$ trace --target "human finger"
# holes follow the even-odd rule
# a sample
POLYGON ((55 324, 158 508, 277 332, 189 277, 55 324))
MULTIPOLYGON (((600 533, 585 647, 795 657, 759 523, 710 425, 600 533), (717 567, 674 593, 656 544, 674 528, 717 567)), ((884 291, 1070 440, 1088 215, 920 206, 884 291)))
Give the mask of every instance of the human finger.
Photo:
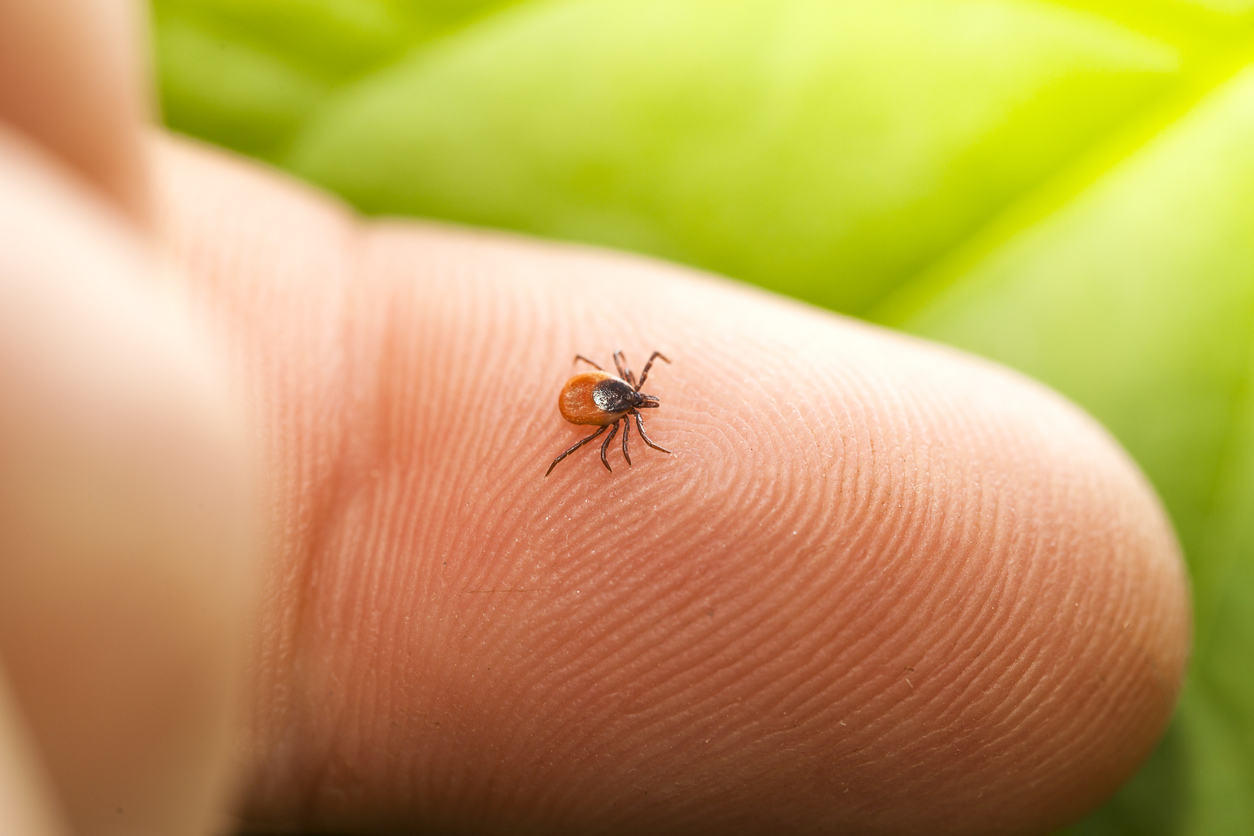
POLYGON ((17 707, 5 678, 0 670, 0 832, 38 836, 62 836, 68 832, 49 782, 23 714, 17 707))
POLYGON ((1188 646, 1188 607, 1179 553, 1160 506, 1136 468, 1096 424, 1043 387, 976 359, 654 261, 494 234, 407 223, 364 224, 311 190, 208 152, 166 142, 157 153, 163 223, 209 317, 249 378, 273 467, 284 537, 268 582, 256 673, 246 814, 252 823, 366 831, 427 826, 467 832, 1043 833, 1090 810, 1129 776, 1160 734, 1177 696, 1188 646), (607 473, 594 447, 543 476, 552 459, 588 431, 561 421, 554 402, 578 352, 601 360, 620 347, 637 363, 657 348, 674 362, 650 373, 649 434, 675 455, 635 446, 630 468, 616 454, 607 473))
POLYGON ((0 0, 0 119, 32 143, 43 148, 134 221, 143 224, 149 220, 149 185, 141 138, 148 109, 144 41, 140 4, 123 0, 40 0, 0 0))
MULTIPOLYGON (((0 656, 24 724, 68 824, 76 832, 204 833, 221 813, 233 755, 231 731, 241 687, 240 660, 256 544, 250 448, 240 405, 205 344, 188 325, 186 306, 176 295, 156 296, 160 262, 129 221, 54 157, 0 127, 0 224, 6 242, 0 250, 0 519, 0 656)), ((0 758, 21 759, 24 753, 9 748, 0 758)))

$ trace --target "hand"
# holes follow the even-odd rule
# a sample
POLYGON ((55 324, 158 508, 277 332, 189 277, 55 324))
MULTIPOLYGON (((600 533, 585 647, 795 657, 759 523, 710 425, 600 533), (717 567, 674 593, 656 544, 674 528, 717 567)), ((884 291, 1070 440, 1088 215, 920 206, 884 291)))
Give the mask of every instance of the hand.
POLYGON ((0 2, 0 393, 0 773, 0 832, 207 832, 229 812, 250 825, 369 831, 420 827, 471 832, 1042 832, 1076 818, 1112 792, 1149 752, 1175 704, 1188 645, 1188 606, 1178 549, 1159 505, 1134 467, 1094 422, 1039 386, 975 359, 683 269, 624 255, 428 224, 360 221, 334 201, 273 171, 145 130, 131 5, 0 2), (637 365, 655 348, 673 360, 650 373, 650 434, 672 457, 635 443, 631 468, 614 452, 612 475, 587 448, 543 476, 552 459, 586 432, 559 419, 554 400, 578 352, 605 364, 618 347, 637 365))

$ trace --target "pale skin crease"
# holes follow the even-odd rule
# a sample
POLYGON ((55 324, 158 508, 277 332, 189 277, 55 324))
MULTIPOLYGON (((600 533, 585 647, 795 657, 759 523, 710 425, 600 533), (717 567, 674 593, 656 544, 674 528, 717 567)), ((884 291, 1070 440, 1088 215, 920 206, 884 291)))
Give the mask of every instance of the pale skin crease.
MULTIPOLYGON (((1187 655, 1190 617, 1179 553, 1158 502, 1123 454, 1089 419, 1039 386, 976 360, 689 271, 619 254, 433 225, 363 222, 329 197, 256 165, 148 132, 128 4, 90 3, 100 38, 83 40, 70 22, 83 3, 47 3, 40 31, 68 33, 25 58, 67 71, 0 74, 0 214, 12 234, 0 259, 0 660, 12 699, 0 711, 0 832, 121 832, 137 821, 161 833, 209 833, 228 816, 250 825, 368 832, 425 825, 465 833, 1028 833, 1049 831, 1099 804, 1149 753, 1174 705, 1187 655), (561 420, 554 401, 577 353, 603 358, 620 347, 633 359, 660 348, 673 362, 650 375, 649 435, 675 455, 646 450, 610 475, 595 456, 572 456, 544 480, 549 461, 587 431, 561 420)), ((12 0, 0 0, 0 29, 20 17, 12 0)))

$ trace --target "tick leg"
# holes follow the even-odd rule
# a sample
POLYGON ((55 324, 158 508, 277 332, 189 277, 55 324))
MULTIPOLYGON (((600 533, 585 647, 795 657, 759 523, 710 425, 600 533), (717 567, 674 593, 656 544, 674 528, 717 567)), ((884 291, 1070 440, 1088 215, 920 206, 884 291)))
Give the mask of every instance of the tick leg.
POLYGON ((614 353, 613 358, 620 377, 634 388, 636 388, 634 376, 630 369, 626 366, 625 355, 620 349, 614 353))
POLYGON ((573 362, 577 362, 581 360, 593 366, 598 370, 604 370, 598 364, 591 360, 581 355, 577 354, 573 362))
POLYGON ((587 443, 595 439, 607 430, 608 426, 602 426, 595 432, 589 436, 585 437, 556 458, 552 463, 546 472, 545 477, 550 474, 558 463, 587 443))
POLYGON ((669 364, 671 361, 659 352, 654 351, 645 365, 640 378, 639 385, 635 387, 638 391, 644 384, 648 374, 655 359, 661 359, 669 364))
POLYGON ((619 422, 615 422, 614 424, 610 425, 611 429, 609 434, 603 443, 601 449, 601 459, 607 471, 612 473, 612 469, 608 462, 607 455, 607 451, 618 430, 619 422))
POLYGON ((640 413, 636 411, 635 415, 637 425, 640 435, 647 445, 655 449, 666 453, 671 454, 672 452, 652 442, 645 431, 643 420, 640 413))
POLYGON ((628 465, 631 466, 631 462, 628 449, 628 440, 630 425, 630 420, 629 418, 623 421, 623 428, 622 449, 623 455, 628 465))

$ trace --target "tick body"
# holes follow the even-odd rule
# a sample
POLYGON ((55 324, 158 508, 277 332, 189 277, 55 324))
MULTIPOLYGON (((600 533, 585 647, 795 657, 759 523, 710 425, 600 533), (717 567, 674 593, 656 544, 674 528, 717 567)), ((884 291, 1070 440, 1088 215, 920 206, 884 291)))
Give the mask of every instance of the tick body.
POLYGON ((601 460, 607 471, 612 471, 607 458, 609 446, 622 423, 622 453, 629 466, 628 437, 633 416, 641 437, 648 446, 666 453, 672 452, 650 441, 639 410, 661 406, 657 397, 640 392, 655 359, 671 362, 659 352, 654 351, 643 368, 639 382, 625 363, 623 352, 617 351, 613 356, 618 375, 607 372, 588 358, 578 354, 575 359, 592 365, 595 370, 579 373, 569 379, 563 387, 558 399, 559 411, 566 420, 574 424, 600 426, 595 432, 581 440, 556 458, 546 472, 545 477, 565 458, 609 430, 601 448, 601 460))

